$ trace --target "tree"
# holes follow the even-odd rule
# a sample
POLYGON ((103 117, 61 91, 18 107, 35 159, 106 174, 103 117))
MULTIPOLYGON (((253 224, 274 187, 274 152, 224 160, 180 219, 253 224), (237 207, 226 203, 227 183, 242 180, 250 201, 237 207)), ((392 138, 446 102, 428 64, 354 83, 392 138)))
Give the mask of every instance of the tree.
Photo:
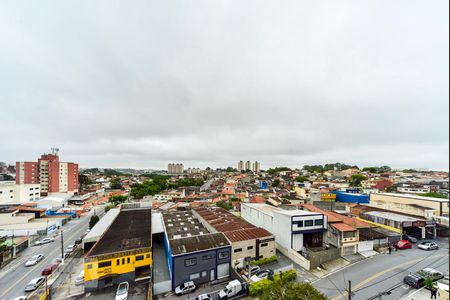
POLYGON ((233 172, 237 172, 237 169, 231 167, 227 167, 225 171, 229 173, 233 172))
POLYGON ((278 281, 273 284, 265 290, 263 294, 258 297, 262 300, 328 300, 328 298, 317 290, 311 284, 307 283, 283 283, 282 281, 278 281))
POLYGON ((83 187, 85 187, 93 183, 93 182, 88 176, 83 174, 79 174, 78 179, 78 183, 79 181, 80 188, 83 187))
POLYGON ((273 175, 283 171, 291 171, 291 169, 287 167, 278 167, 274 168, 271 168, 267 170, 267 172, 269 175, 273 175))
POLYGON ((278 178, 276 179, 272 182, 272 187, 278 187, 280 185, 280 181, 278 178))
POLYGON ((352 175, 350 184, 353 188, 354 187, 360 186, 362 181, 367 180, 367 177, 363 175, 359 174, 355 174, 353 175, 352 175))
POLYGON ((92 217, 91 215, 91 218, 89 222, 89 228, 92 229, 99 220, 100 219, 97 215, 93 215, 92 217))
POLYGON ((122 188, 122 184, 119 178, 113 178, 112 180, 111 178, 110 184, 110 188, 113 189, 120 189, 122 188))
POLYGON ((305 176, 299 176, 294 180, 297 182, 304 182, 309 181, 309 178, 305 176))
POLYGON ((233 207, 232 201, 220 201, 215 204, 217 205, 215 206, 220 207, 226 210, 231 210, 233 207))
POLYGON ((427 193, 419 194, 419 196, 431 197, 435 198, 448 199, 449 197, 445 194, 437 192, 429 192, 427 193))
POLYGON ((117 205, 112 204, 108 204, 105 208, 104 210, 106 214, 110 209, 111 209, 115 207, 117 205))
POLYGON ((127 196, 121 195, 113 195, 109 197, 109 202, 113 204, 115 206, 124 202, 127 200, 127 196))

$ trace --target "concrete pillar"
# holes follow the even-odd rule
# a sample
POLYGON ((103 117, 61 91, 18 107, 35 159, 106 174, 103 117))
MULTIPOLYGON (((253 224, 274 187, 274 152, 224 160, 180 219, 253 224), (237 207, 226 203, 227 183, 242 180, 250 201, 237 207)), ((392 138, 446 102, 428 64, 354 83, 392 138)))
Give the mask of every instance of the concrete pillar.
POLYGON ((422 233, 422 239, 425 239, 426 237, 426 228, 425 227, 421 227, 422 233))
POLYGON ((433 228, 433 239, 436 239, 437 235, 437 230, 435 225, 433 228))

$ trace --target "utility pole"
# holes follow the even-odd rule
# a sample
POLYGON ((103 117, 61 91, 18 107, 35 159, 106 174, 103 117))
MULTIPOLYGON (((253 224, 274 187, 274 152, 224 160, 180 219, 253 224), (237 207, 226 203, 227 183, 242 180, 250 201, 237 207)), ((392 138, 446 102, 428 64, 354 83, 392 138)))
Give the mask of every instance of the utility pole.
POLYGON ((63 231, 61 228, 61 251, 62 265, 64 265, 64 248, 63 235, 63 231))
POLYGON ((351 300, 352 298, 351 284, 351 280, 349 280, 348 283, 348 300, 351 300))

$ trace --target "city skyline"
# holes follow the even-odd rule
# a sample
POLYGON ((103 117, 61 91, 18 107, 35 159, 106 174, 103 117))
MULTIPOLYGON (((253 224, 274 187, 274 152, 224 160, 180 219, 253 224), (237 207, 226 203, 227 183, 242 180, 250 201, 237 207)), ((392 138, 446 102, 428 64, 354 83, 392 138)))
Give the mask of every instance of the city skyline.
POLYGON ((234 162, 247 157, 260 162, 262 170, 272 166, 296 166, 340 161, 361 166, 388 165, 397 168, 448 170, 449 134, 448 1, 419 2, 397 1, 320 3, 291 1, 286 6, 274 1, 256 3, 197 1, 193 3, 156 2, 110 3, 71 4, 63 2, 40 1, 25 4, 18 2, 0 4, 0 37, 5 41, 0 48, 2 88, 0 93, 5 129, 0 154, 0 161, 12 162, 25 160, 54 146, 59 147, 67 160, 79 162, 80 167, 141 168, 165 169, 168 163, 178 160, 188 166, 204 167, 235 166, 234 162))

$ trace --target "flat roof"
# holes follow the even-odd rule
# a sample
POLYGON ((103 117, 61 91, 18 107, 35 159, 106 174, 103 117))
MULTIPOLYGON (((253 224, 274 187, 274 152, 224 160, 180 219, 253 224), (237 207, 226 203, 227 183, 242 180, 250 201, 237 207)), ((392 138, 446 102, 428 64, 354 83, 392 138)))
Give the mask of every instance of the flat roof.
POLYGON ((387 196, 404 198, 418 200, 428 201, 435 202, 439 202, 448 203, 449 201, 449 199, 436 198, 432 197, 418 196, 419 195, 408 194, 388 193, 371 193, 374 195, 380 195, 387 196))
POLYGON ((362 213, 364 214, 379 217, 386 219, 387 219, 400 222, 410 222, 421 221, 425 221, 424 219, 418 218, 414 218, 412 217, 399 214, 390 212, 376 211, 369 211, 369 212, 362 213))
POLYGON ((151 209, 147 208, 140 208, 127 210, 122 209, 108 229, 90 251, 87 255, 87 257, 109 254, 119 252, 151 247, 151 209))
POLYGON ((178 255, 200 251, 223 247, 230 246, 229 242, 226 238, 223 233, 212 233, 210 234, 200 235, 189 237, 170 240, 169 242, 172 254, 173 255, 178 255))
POLYGON ((275 213, 282 214, 290 216, 300 216, 315 215, 319 214, 316 212, 312 212, 304 210, 287 210, 271 206, 267 204, 257 203, 243 203, 240 205, 244 205, 262 212, 271 216, 275 213))
POLYGON ((231 231, 224 232, 224 234, 231 242, 235 242, 251 240, 265 238, 270 238, 274 236, 271 233, 264 229, 263 228, 255 227, 256 228, 242 229, 231 231))
POLYGON ((201 235, 210 233, 208 229, 196 218, 193 215, 191 211, 176 211, 174 212, 163 212, 162 215, 164 223, 165 229, 167 235, 169 240, 201 235))

